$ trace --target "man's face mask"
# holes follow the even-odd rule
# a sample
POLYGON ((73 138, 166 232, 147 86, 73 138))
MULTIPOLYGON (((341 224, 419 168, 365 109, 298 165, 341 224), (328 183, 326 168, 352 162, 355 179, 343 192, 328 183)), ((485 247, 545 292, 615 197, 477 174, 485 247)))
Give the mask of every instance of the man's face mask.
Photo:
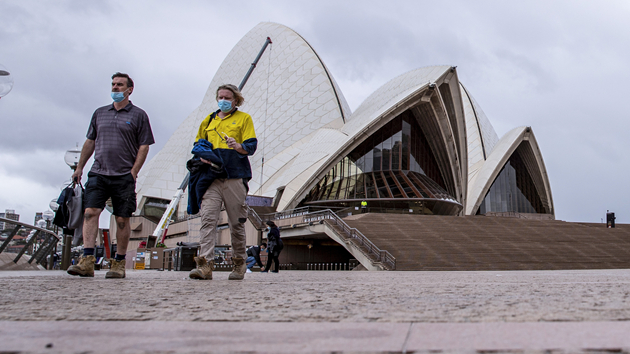
POLYGON ((125 95, 124 94, 130 89, 128 89, 122 92, 111 92, 111 97, 115 103, 116 101, 117 103, 122 101, 125 99, 125 95))

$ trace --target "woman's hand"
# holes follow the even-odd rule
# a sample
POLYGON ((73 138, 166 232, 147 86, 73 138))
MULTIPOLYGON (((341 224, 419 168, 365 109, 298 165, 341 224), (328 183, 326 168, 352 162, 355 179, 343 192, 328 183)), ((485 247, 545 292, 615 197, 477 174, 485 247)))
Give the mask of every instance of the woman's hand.
POLYGON ((228 147, 233 149, 239 153, 245 155, 249 154, 248 153, 244 148, 243 150, 242 144, 237 143, 235 139, 226 135, 225 138, 228 147))

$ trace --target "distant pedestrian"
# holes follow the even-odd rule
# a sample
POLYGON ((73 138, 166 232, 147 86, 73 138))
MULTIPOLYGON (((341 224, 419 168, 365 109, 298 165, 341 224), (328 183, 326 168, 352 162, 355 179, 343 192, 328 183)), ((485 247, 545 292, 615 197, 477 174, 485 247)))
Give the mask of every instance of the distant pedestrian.
POLYGON ((247 267, 247 272, 250 273, 253 266, 257 264, 263 271, 264 269, 260 256, 260 254, 265 251, 267 247, 267 243, 261 243, 261 246, 254 246, 250 247, 247 251, 247 257, 246 261, 247 267))
POLYGON ((367 201, 363 200, 362 202, 361 200, 361 213, 366 213, 367 211, 367 201))
POLYGON ((145 111, 132 104, 129 98, 134 89, 133 80, 126 74, 118 72, 112 76, 111 92, 112 104, 97 109, 92 117, 76 170, 72 176, 73 182, 80 183, 85 165, 90 157, 94 154, 94 161, 88 176, 83 201, 85 210, 83 228, 84 250, 78 265, 73 265, 66 271, 70 274, 85 277, 94 277, 94 252, 100 217, 108 199, 111 198, 116 224, 117 253, 116 258, 110 260, 111 268, 106 274, 106 278, 125 278, 125 257, 130 234, 130 226, 129 219, 136 210, 136 178, 146 159, 150 146, 154 140, 148 116, 145 111))
POLYGON ((267 264, 263 272, 267 272, 271 269, 272 261, 275 263, 275 268, 271 273, 278 273, 280 268, 279 263, 279 255, 283 249, 283 243, 280 237, 279 229, 273 221, 267 221, 268 229, 267 239, 268 251, 268 257, 267 264))

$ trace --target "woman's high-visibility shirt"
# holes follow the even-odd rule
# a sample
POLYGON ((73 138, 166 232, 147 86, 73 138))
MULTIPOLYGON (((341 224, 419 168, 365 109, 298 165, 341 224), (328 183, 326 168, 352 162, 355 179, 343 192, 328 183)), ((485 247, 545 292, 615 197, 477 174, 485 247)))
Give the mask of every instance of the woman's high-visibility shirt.
POLYGON ((200 139, 204 139, 212 143, 215 153, 222 158, 224 168, 229 179, 240 178, 251 179, 252 175, 248 156, 254 154, 257 148, 257 140, 252 119, 249 114, 236 110, 236 111, 222 119, 218 115, 219 110, 207 116, 202 122, 199 128, 195 141, 195 143, 200 139), (241 144, 243 149, 247 151, 247 155, 244 155, 228 147, 225 136, 235 139, 237 143, 241 144))

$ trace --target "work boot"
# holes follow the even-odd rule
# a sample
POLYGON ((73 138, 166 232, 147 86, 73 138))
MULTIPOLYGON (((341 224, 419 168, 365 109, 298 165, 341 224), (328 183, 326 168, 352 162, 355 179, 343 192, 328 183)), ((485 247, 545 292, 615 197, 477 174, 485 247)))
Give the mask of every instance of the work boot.
POLYGON ((115 259, 111 259, 109 260, 110 264, 110 269, 111 270, 106 273, 106 278, 125 278, 125 270, 126 260, 116 261, 115 259))
POLYGON ((93 255, 90 255, 82 257, 77 265, 73 265, 68 268, 67 273, 71 275, 78 275, 82 277, 94 277, 94 265, 96 260, 93 255))
POLYGON ((202 256, 203 257, 194 257, 195 262, 197 267, 188 274, 191 279, 212 280, 212 273, 214 266, 214 261, 207 262, 206 258, 202 256))
POLYGON ((237 257, 232 257, 233 266, 233 270, 229 275, 228 279, 231 280, 240 280, 244 279, 244 275, 247 269, 245 262, 245 259, 237 257))

